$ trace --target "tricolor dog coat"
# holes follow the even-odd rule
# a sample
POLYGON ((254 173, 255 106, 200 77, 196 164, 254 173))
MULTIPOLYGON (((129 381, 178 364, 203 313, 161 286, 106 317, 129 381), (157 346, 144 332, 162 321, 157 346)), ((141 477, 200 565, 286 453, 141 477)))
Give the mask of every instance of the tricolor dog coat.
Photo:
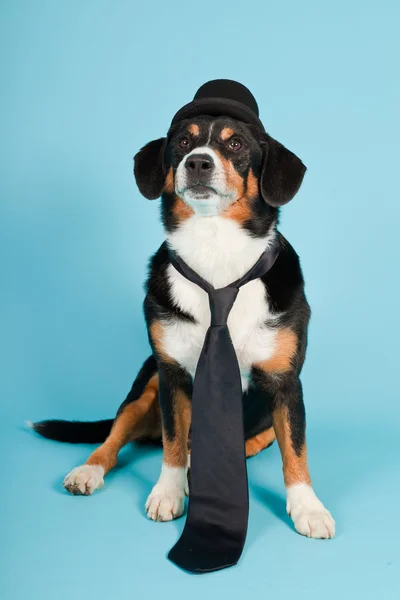
POLYGON ((145 504, 148 518, 165 522, 183 515, 188 486, 188 465, 191 471, 187 521, 182 536, 170 552, 169 559, 188 571, 205 572, 226 567, 238 562, 245 542, 248 510, 248 493, 245 460, 271 445, 276 437, 282 456, 288 511, 298 532, 309 537, 330 538, 334 536, 335 522, 313 491, 307 464, 304 405, 300 375, 305 358, 310 310, 304 291, 304 281, 297 253, 277 229, 280 206, 292 200, 301 185, 306 168, 299 158, 267 134, 260 120, 257 103, 248 89, 235 81, 217 80, 203 84, 191 102, 177 112, 166 136, 149 143, 135 156, 134 172, 139 190, 147 199, 161 198, 161 212, 166 238, 150 261, 144 310, 152 353, 144 364, 114 419, 89 423, 52 420, 33 424, 34 429, 47 438, 70 442, 101 443, 85 463, 66 476, 63 486, 72 493, 88 495, 103 485, 104 475, 116 465, 119 449, 132 440, 162 440, 163 452, 161 474, 145 504))

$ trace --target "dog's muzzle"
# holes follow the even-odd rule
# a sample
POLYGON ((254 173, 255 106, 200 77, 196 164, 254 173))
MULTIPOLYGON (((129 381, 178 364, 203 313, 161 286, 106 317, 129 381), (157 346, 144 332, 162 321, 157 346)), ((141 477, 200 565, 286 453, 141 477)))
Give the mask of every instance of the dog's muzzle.
POLYGON ((215 163, 213 158, 208 154, 204 153, 192 154, 188 156, 184 164, 186 175, 186 185, 192 194, 200 197, 210 193, 210 184, 213 173, 215 169, 215 163))

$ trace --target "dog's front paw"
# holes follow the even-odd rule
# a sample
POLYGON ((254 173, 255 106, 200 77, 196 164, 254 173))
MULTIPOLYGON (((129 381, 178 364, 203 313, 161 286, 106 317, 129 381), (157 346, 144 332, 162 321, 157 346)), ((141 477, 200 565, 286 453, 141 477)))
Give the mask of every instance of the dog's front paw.
POLYGON ((311 486, 301 483, 289 487, 287 491, 287 510, 293 521, 295 528, 299 533, 308 537, 324 539, 329 538, 333 538, 335 534, 335 522, 330 513, 323 505, 317 497, 311 486))
POLYGON ((148 517, 155 521, 168 521, 180 517, 184 511, 184 501, 188 491, 187 472, 187 468, 173 467, 163 463, 159 480, 153 489, 148 498, 145 506, 148 517))
POLYGON ((314 511, 306 509, 297 511, 296 513, 291 513, 295 528, 299 533, 308 537, 322 539, 333 538, 335 534, 335 522, 328 510, 324 509, 314 511))
POLYGON ((179 517, 183 514, 184 510, 185 493, 183 489, 175 487, 168 488, 159 483, 154 486, 154 487, 146 502, 146 509, 147 515, 151 520, 164 522, 172 520, 179 517))
POLYGON ((104 484, 104 468, 99 465, 82 465, 72 470, 65 478, 63 484, 66 490, 75 495, 88 495, 92 494, 94 490, 101 488, 104 484))

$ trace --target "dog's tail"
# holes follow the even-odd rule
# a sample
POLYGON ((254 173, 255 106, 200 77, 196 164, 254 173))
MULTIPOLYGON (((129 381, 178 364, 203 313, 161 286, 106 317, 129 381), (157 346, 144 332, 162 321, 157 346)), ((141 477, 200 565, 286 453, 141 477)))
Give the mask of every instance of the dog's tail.
POLYGON ((110 433, 114 419, 108 419, 91 422, 73 421, 59 420, 51 419, 33 423, 29 422, 27 423, 35 432, 48 439, 76 444, 81 443, 95 444, 104 442, 110 433))
MULTIPOLYGON (((27 425, 40 435, 48 439, 76 444, 81 443, 100 443, 104 442, 110 433, 113 424, 115 419, 108 419, 91 422, 58 420, 52 419, 33 423, 27 421, 27 425)), ((116 417, 117 418, 122 410, 130 403, 139 400, 148 382, 157 370, 156 362, 154 357, 150 356, 145 362, 138 374, 126 399, 120 407, 116 417)))

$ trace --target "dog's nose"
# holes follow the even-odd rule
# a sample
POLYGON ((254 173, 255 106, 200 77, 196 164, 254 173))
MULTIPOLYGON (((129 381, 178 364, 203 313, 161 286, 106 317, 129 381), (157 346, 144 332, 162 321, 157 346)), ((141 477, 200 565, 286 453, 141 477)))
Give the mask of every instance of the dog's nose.
POLYGON ((199 178, 205 175, 209 175, 214 167, 214 163, 213 159, 210 155, 206 154, 192 154, 186 159, 185 166, 190 175, 199 177, 199 178))

